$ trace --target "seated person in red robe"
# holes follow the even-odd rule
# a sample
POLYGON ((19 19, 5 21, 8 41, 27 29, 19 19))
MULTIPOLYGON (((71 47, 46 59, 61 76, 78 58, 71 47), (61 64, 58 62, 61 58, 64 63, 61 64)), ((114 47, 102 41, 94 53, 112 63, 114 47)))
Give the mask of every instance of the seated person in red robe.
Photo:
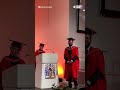
POLYGON ((74 46, 73 45, 73 41, 76 39, 72 38, 68 38, 68 44, 69 46, 65 48, 64 54, 65 64, 65 73, 64 78, 68 81, 69 87, 70 88, 72 88, 72 82, 74 82, 74 85, 76 89, 78 85, 77 81, 79 66, 79 60, 78 51, 78 47, 74 46))
POLYGON ((10 52, 9 56, 6 56, 1 60, 0 65, 0 77, 1 75, 0 80, 1 78, 0 83, 0 88, 1 86, 0 90, 2 90, 2 71, 3 71, 9 68, 18 64, 25 64, 25 61, 20 58, 19 55, 22 48, 22 46, 23 44, 19 42, 10 40, 12 41, 10 48, 10 52))
POLYGON ((104 58, 103 53, 99 48, 95 48, 90 46, 92 37, 95 33, 96 34, 97 33, 89 28, 85 28, 85 53, 86 51, 85 55, 86 53, 85 62, 85 81, 86 85, 85 89, 86 88, 85 90, 106 90, 106 80, 105 71, 104 58))
MULTIPOLYGON (((19 42, 15 41, 12 41, 10 48, 10 52, 9 56, 5 56, 2 60, 1 62, 2 70, 2 71, 7 69, 17 64, 25 64, 24 60, 23 60, 19 57, 20 53, 21 49, 22 51, 22 46, 23 44, 19 42)), ((25 45, 25 44, 24 43, 24 45, 25 45)))
POLYGON ((41 43, 40 43, 38 51, 37 49, 35 53, 36 56, 40 54, 45 53, 45 51, 43 49, 45 44, 41 43))

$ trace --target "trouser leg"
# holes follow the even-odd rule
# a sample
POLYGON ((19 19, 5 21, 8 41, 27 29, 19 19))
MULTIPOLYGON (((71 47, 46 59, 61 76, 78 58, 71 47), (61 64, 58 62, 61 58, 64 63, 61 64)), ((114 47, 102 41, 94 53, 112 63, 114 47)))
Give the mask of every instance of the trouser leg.
POLYGON ((77 80, 78 79, 74 79, 74 85, 76 89, 78 85, 77 80))
POLYGON ((68 87, 71 88, 72 88, 72 80, 70 78, 68 81, 68 87))

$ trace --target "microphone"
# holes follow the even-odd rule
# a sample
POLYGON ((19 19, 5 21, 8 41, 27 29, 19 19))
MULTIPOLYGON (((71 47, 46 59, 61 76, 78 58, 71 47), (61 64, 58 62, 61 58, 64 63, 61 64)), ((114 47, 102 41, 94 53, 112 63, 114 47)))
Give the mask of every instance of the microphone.
POLYGON ((53 53, 54 53, 54 50, 50 49, 44 49, 50 51, 53 53))

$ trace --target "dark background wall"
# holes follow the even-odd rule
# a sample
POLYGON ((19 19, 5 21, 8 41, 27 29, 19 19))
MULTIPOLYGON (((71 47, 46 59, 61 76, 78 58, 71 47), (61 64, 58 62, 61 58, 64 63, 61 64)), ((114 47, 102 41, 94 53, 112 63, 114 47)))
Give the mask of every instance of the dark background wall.
POLYGON ((34 31, 35 33, 34 20, 35 16, 34 15, 34 0, 0 0, 0 60, 5 56, 9 55, 9 47, 11 43, 9 40, 11 39, 22 42, 27 44, 27 46, 24 46, 22 51, 21 52, 21 56, 25 61, 25 62, 29 64, 32 63, 33 63, 34 57, 34 42, 35 36, 34 31), (26 56, 26 54, 32 55, 30 56, 26 56))

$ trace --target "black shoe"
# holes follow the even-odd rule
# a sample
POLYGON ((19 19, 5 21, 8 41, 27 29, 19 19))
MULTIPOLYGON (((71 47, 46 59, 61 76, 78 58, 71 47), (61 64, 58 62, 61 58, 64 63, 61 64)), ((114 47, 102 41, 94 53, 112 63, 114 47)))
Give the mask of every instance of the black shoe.
POLYGON ((71 88, 72 88, 71 80, 69 80, 68 83, 68 87, 71 88))
POLYGON ((72 88, 72 84, 67 87, 72 88))
POLYGON ((74 89, 78 89, 78 86, 75 86, 74 89))
POLYGON ((74 89, 77 89, 78 88, 78 84, 77 81, 74 81, 74 87, 75 85, 74 89))

